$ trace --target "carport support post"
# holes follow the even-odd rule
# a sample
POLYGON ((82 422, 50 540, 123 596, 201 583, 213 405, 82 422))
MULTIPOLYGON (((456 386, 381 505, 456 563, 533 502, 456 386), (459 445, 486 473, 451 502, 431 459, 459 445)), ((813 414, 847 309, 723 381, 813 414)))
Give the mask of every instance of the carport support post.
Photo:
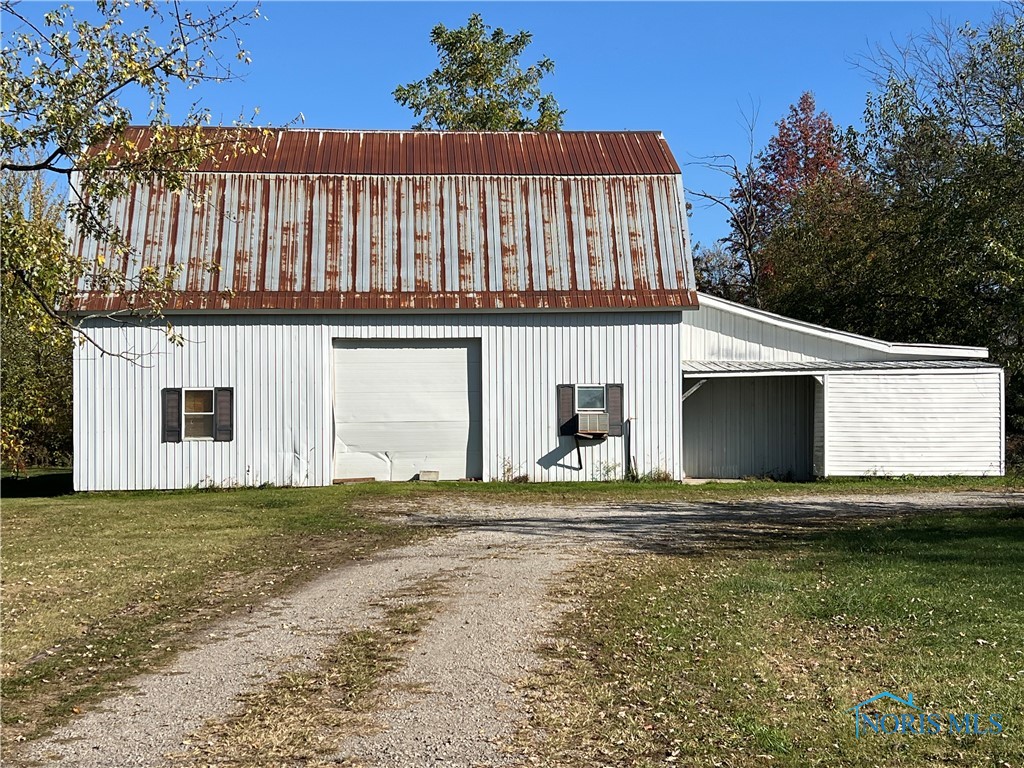
POLYGON ((828 466, 829 446, 828 423, 829 397, 828 398, 829 376, 827 373, 823 373, 822 378, 822 472, 821 476, 824 478, 828 477, 828 466))

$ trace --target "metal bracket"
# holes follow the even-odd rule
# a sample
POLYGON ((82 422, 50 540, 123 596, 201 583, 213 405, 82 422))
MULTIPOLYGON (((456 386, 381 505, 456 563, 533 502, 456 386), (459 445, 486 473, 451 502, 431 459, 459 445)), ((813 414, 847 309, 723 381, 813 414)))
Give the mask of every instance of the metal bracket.
POLYGON ((707 382, 707 379, 702 379, 698 381, 691 387, 682 395, 681 401, 684 401, 698 390, 702 386, 707 382))

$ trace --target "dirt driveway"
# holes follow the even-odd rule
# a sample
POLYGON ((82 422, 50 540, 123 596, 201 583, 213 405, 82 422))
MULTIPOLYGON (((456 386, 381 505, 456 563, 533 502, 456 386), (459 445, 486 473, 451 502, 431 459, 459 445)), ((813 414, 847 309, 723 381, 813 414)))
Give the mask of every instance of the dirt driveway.
POLYGON ((407 650, 403 666, 382 680, 380 705, 334 758, 339 764, 395 767, 513 765, 518 761, 503 749, 523 716, 523 703, 514 685, 540 663, 536 651, 563 607, 548 599, 549 588, 580 560, 619 551, 680 552, 748 544, 751 537, 792 536, 854 518, 888 516, 926 510, 1024 505, 1024 494, 931 493, 927 494, 698 503, 633 503, 590 505, 488 504, 397 508, 395 513, 411 525, 444 526, 444 534, 329 573, 286 597, 266 604, 246 617, 221 623, 181 654, 169 668, 136 679, 132 687, 33 746, 33 755, 45 764, 67 766, 159 766, 184 747, 207 720, 225 718, 238 706, 238 696, 289 670, 315 665, 321 651, 341 633, 378 624, 389 601, 428 578, 446 583, 439 608, 407 650))

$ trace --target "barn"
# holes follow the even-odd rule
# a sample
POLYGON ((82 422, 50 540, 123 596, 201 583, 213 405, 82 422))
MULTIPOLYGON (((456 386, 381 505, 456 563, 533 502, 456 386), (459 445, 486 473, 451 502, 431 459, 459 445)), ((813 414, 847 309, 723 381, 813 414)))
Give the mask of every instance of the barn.
MULTIPOLYGON (((116 265, 129 283, 146 267, 176 275, 164 312, 183 342, 169 340, 162 324, 131 314, 132 299, 92 289, 87 275, 77 305, 93 343, 76 347, 74 358, 74 483, 79 491, 245 485, 325 485, 344 480, 478 479, 587 480, 657 472, 674 478, 891 474, 1000 474, 1003 470, 1002 370, 985 362, 985 349, 886 343, 797 322, 696 293, 680 168, 658 132, 492 133, 282 130, 252 135, 263 151, 229 158, 191 173, 186 195, 153 184, 136 186, 110 210, 136 255, 116 265)), ((71 230, 72 247, 89 263, 102 253, 102 245, 71 230)))

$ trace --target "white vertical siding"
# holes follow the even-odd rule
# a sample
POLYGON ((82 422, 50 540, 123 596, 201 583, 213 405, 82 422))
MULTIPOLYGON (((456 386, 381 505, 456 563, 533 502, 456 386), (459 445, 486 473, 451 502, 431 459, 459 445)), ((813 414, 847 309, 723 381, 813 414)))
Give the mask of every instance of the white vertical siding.
POLYGON ((812 446, 813 378, 806 376, 780 376, 710 379, 683 403, 684 470, 687 476, 701 478, 734 478, 750 476, 769 476, 799 480, 810 479, 812 472, 812 446))
POLYGON ((797 327, 786 327, 759 317, 742 314, 707 302, 701 304, 698 311, 684 312, 681 333, 682 359, 702 361, 770 361, 774 362, 912 360, 948 356, 948 349, 940 350, 921 347, 912 351, 904 349, 897 353, 876 349, 842 340, 842 335, 833 336, 801 330, 797 327))
POLYGON ((849 345, 845 345, 823 338, 780 327, 755 319, 707 305, 701 305, 699 311, 684 313, 681 339, 683 360, 720 361, 771 361, 786 362, 828 360, 865 360, 884 359, 884 354, 849 345))
POLYGON ((681 478, 680 312, 479 313, 380 315, 245 315, 178 316, 173 321, 187 341, 179 348, 168 343, 160 330, 101 320, 91 322, 90 333, 111 356, 86 345, 75 350, 75 487, 81 490, 113 490, 242 484, 323 485, 333 481, 332 343, 334 339, 479 338, 482 352, 483 478, 500 479, 506 458, 516 472, 537 480, 592 480, 613 464, 620 473, 625 463, 623 438, 609 438, 604 444, 583 448, 584 468, 577 469, 573 441, 556 435, 555 387, 561 383, 624 383, 625 416, 632 419, 632 451, 638 470, 664 469, 681 478), (217 387, 235 388, 235 439, 228 443, 187 441, 173 444, 160 442, 160 390, 165 387, 217 387))
POLYGON ((828 374, 826 381, 825 431, 827 436, 825 466, 828 475, 998 475, 1003 473, 1003 378, 1000 369, 986 369, 977 371, 917 372, 874 374, 828 374))

